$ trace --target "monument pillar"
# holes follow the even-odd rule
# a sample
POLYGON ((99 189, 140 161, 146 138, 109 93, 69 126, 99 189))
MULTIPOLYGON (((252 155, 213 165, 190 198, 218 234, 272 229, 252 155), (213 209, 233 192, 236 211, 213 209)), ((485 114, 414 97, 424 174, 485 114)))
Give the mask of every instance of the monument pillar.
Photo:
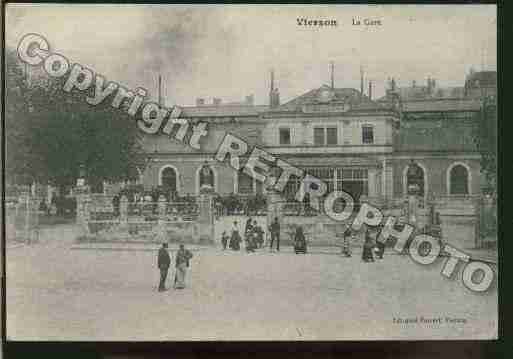
MULTIPOLYGON (((283 214, 283 199, 280 193, 273 188, 275 182, 276 182, 277 178, 271 175, 268 179, 266 184, 267 200, 267 226, 270 226, 273 221, 277 217, 280 224, 282 224, 283 214)), ((280 227, 283 228, 283 225, 280 227)))
POLYGON ((167 236, 165 219, 166 215, 166 209, 167 205, 166 198, 162 195, 160 195, 158 199, 158 238, 160 242, 167 242, 167 236))
POLYGON ((89 190, 89 188, 81 178, 77 182, 77 186, 75 189, 76 200, 77 204, 76 213, 76 219, 77 223, 81 229, 82 234, 85 235, 89 233, 88 222, 90 218, 90 204, 91 200, 89 190))
POLYGON ((120 221, 123 222, 127 222, 128 220, 128 199, 124 194, 120 199, 119 205, 120 217, 120 221))
POLYGON ((408 223, 414 225, 417 223, 418 219, 418 197, 416 193, 416 190, 411 185, 408 189, 407 210, 407 219, 408 223))

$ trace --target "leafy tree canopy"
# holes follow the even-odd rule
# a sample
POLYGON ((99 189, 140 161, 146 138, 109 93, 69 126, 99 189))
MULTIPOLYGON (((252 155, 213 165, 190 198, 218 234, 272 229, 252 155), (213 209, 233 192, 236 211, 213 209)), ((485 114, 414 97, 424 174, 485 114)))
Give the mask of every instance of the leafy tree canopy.
POLYGON ((81 168, 85 169, 87 181, 92 184, 101 181, 117 181, 136 178, 138 166, 142 170, 140 138, 140 133, 135 123, 135 118, 128 115, 124 109, 115 109, 111 105, 115 92, 108 97, 100 105, 92 106, 85 101, 86 96, 90 96, 94 90, 94 81, 89 90, 85 91, 72 90, 70 94, 62 90, 67 74, 58 79, 50 78, 38 68, 24 67, 14 51, 7 51, 5 56, 6 74, 5 132, 6 142, 6 177, 8 182, 35 181, 55 185, 61 188, 75 184, 81 168))
POLYGON ((495 101, 491 98, 484 99, 482 110, 476 114, 477 126, 475 127, 474 140, 481 155, 481 171, 485 176, 488 188, 495 191, 497 175, 497 106, 495 101))

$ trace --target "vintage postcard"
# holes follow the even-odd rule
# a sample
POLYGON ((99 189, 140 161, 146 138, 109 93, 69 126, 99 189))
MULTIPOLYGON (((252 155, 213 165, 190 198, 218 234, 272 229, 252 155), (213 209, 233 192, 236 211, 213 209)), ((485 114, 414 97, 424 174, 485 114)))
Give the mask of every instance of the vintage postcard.
POLYGON ((493 5, 122 5, 8 4, 5 9, 5 187, 6 339, 13 341, 286 341, 495 339, 498 335, 497 176, 497 7, 493 5))

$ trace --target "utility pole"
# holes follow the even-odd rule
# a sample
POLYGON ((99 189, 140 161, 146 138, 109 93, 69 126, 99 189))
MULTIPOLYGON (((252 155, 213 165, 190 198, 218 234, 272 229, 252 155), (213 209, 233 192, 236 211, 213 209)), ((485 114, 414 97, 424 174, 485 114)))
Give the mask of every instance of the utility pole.
POLYGON ((360 67, 360 96, 363 97, 364 93, 364 72, 362 64, 360 67))
POLYGON ((331 72, 331 88, 333 89, 335 88, 334 83, 334 64, 333 60, 330 64, 331 72))
POLYGON ((162 87, 161 80, 161 75, 159 75, 158 78, 158 102, 160 106, 163 106, 162 99, 162 90, 161 85, 162 87))

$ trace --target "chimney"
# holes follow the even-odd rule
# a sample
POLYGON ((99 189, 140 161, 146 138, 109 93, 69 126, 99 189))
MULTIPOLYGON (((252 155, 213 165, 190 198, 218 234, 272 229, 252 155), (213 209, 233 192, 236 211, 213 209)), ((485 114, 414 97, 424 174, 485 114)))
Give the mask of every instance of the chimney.
POLYGON ((279 93, 278 89, 274 87, 274 70, 271 70, 271 80, 269 98, 269 104, 271 108, 278 107, 280 104, 279 93))
POLYGON ((368 87, 368 96, 369 100, 372 100, 372 80, 369 80, 368 87))
POLYGON ((162 91, 162 86, 161 75, 159 75, 158 78, 158 102, 159 106, 163 106, 162 91))
POLYGON ((364 75, 363 66, 360 66, 360 96, 363 97, 364 93, 364 75))
POLYGON ((218 106, 221 104, 222 100, 219 98, 213 98, 213 105, 218 106))
POLYGON ((280 99, 279 90, 276 88, 275 88, 272 93, 271 98, 271 106, 272 108, 277 107, 280 105, 280 99))
POLYGON ((274 69, 271 69, 270 76, 271 76, 270 81, 269 101, 270 108, 271 107, 273 107, 274 86, 274 69))
POLYGON ((254 105, 254 95, 252 94, 247 96, 246 95, 245 102, 248 105, 254 105))
POLYGON ((204 98, 197 98, 196 101, 196 106, 203 106, 205 105, 205 101, 204 98))

